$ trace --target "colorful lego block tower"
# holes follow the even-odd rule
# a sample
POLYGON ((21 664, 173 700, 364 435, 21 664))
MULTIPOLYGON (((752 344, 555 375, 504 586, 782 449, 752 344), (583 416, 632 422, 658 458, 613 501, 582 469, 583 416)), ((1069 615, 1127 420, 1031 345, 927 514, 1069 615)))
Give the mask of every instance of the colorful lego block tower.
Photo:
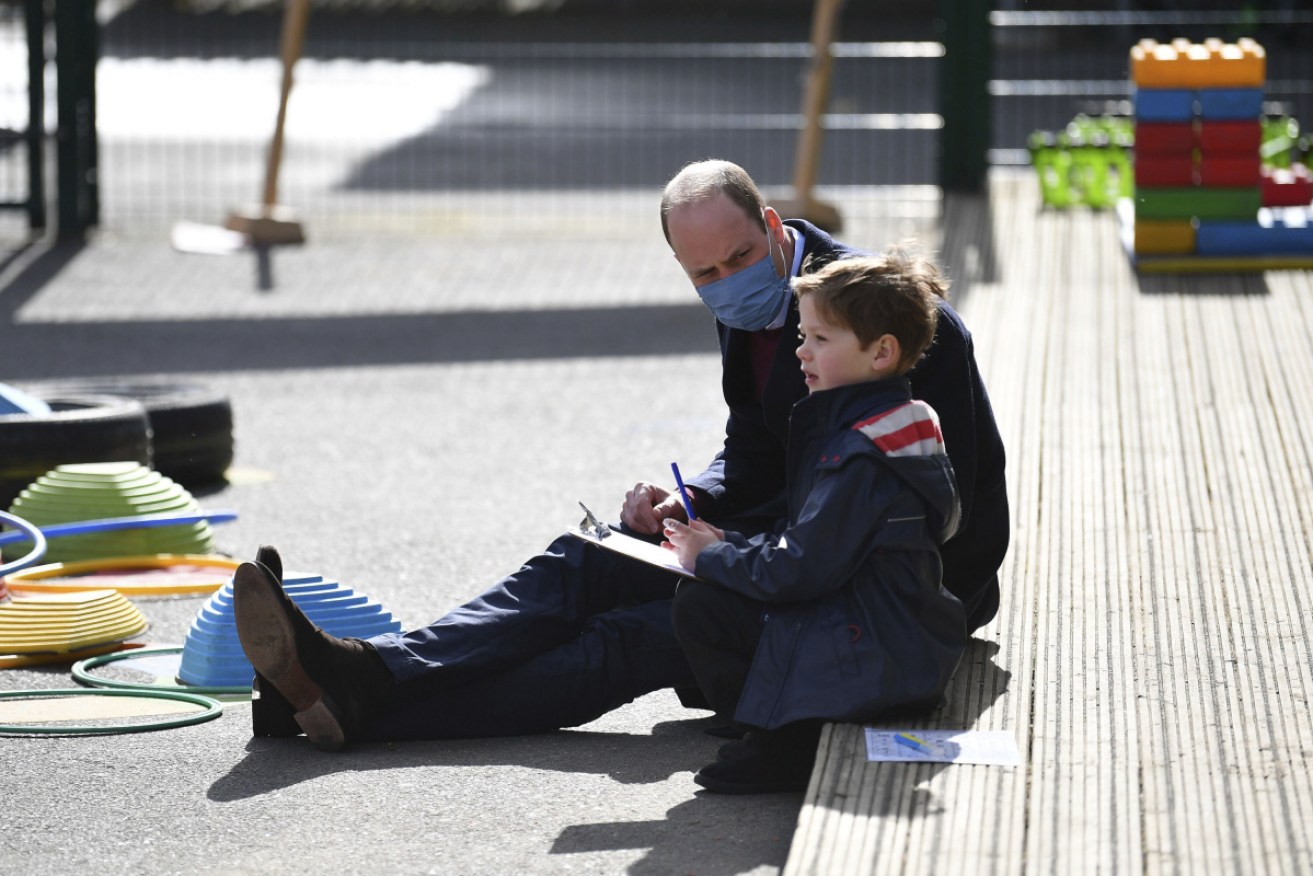
POLYGON ((1295 228, 1300 222, 1261 208, 1299 200, 1301 190, 1293 172, 1275 179, 1270 170, 1265 178, 1261 154, 1266 57, 1263 47, 1248 38, 1231 45, 1212 38, 1199 45, 1180 38, 1167 45, 1144 39, 1130 50, 1136 122, 1135 143, 1134 253, 1138 256, 1257 256, 1288 253, 1313 253, 1313 227, 1295 228))

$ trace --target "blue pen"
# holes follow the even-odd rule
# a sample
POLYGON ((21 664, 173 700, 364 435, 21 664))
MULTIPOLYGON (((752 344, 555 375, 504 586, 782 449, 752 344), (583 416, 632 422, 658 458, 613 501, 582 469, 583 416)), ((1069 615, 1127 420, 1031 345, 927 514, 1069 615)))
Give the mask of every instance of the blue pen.
POLYGON ((672 462, 671 466, 678 490, 690 522, 697 520, 689 494, 680 474, 677 463, 672 462))
POLYGON ((933 755, 934 753, 926 743, 922 740, 909 734, 899 733, 895 733, 894 738, 896 742, 905 746, 926 754, 933 755))

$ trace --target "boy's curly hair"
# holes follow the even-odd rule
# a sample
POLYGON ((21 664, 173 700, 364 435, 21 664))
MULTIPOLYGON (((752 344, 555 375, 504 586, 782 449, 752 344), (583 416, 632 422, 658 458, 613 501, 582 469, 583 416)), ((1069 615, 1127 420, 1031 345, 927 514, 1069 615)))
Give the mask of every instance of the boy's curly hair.
POLYGON ((899 364, 900 375, 911 369, 933 342, 938 319, 938 300, 947 298, 948 282, 934 262, 910 254, 902 245, 891 248, 880 256, 841 259, 825 265, 814 273, 805 273, 792 281, 794 295, 799 299, 810 295, 819 315, 828 322, 851 330, 864 349, 885 333, 898 339, 902 354, 899 364))

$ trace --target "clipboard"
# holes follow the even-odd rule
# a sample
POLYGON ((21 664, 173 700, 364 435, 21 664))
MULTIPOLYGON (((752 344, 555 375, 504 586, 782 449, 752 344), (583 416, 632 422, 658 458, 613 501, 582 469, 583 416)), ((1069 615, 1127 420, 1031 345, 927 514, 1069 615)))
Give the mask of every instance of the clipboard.
POLYGON ((680 565, 674 553, 650 542, 639 539, 617 531, 599 521, 581 501, 580 506, 585 511, 585 517, 578 526, 567 530, 568 534, 587 540, 605 549, 620 553, 650 565, 662 568, 687 578, 696 578, 694 574, 680 565))

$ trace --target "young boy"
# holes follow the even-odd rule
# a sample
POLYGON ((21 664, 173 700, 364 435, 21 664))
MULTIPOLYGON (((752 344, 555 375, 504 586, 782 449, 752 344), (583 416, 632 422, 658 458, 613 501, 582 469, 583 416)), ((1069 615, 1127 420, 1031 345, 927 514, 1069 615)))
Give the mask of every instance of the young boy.
POLYGON ((905 376, 932 342, 945 281, 933 265, 895 249, 882 257, 841 260, 792 281, 801 316, 798 355, 810 394, 793 407, 788 439, 788 518, 775 532, 748 538, 698 522, 664 521, 664 533, 683 566, 698 575, 681 583, 673 604, 674 629, 701 689, 716 712, 748 730, 744 740, 722 747, 720 760, 700 770, 694 781, 715 793, 756 793, 805 790, 823 721, 868 721, 890 711, 936 707, 960 659, 967 637, 963 605, 942 586, 939 544, 953 535, 960 515, 957 490, 934 410, 912 397, 905 376))

